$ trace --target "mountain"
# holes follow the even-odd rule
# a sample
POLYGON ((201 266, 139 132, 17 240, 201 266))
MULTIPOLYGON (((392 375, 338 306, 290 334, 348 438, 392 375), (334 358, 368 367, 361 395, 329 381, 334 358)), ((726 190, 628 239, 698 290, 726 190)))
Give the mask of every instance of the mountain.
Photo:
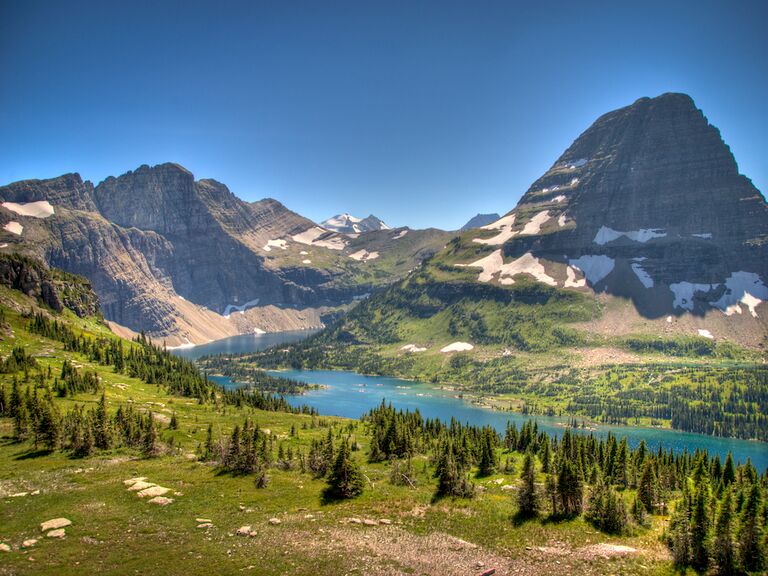
POLYGON ((118 177, 110 177, 96 186, 73 173, 46 180, 27 180, 0 187, 1 251, 39 257, 49 265, 89 278, 99 298, 104 316, 120 334, 130 335, 132 331, 145 331, 152 337, 176 345, 204 342, 240 333, 321 327, 325 315, 349 306, 382 285, 395 280, 444 245, 450 236, 440 231, 400 231, 385 237, 353 238, 324 229, 272 199, 248 203, 236 197, 224 184, 208 179, 195 180, 193 174, 177 164, 168 163, 152 167, 146 165, 118 177))
POLYGON ((496 213, 484 214, 479 213, 471 218, 465 225, 461 227, 460 231, 464 231, 472 229, 481 227, 492 223, 499 219, 500 215, 496 213))
POLYGON ((739 171, 729 147, 687 94, 664 94, 655 98, 644 98, 598 118, 525 193, 513 210, 490 224, 464 232, 416 272, 354 312, 329 336, 363 344, 384 345, 391 353, 408 344, 432 353, 456 340, 473 346, 475 356, 499 354, 498 345, 513 353, 567 348, 586 361, 600 361, 607 347, 627 347, 629 338, 660 338, 659 349, 677 346, 679 337, 699 342, 730 342, 760 351, 768 344, 768 286, 768 205, 759 190, 739 171))
POLYGON ((339 233, 348 234, 356 234, 373 231, 384 230, 390 230, 391 228, 373 214, 364 219, 358 218, 347 213, 343 213, 332 217, 322 222, 321 226, 326 229, 339 233))

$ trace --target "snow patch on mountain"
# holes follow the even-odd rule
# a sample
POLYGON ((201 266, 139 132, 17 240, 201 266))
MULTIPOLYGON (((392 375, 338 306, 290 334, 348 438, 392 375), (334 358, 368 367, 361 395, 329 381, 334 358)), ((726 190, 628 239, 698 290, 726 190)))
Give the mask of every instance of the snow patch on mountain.
POLYGON ((445 353, 457 352, 473 350, 474 346, 472 344, 464 342, 455 342, 442 348, 441 348, 440 352, 445 353))
POLYGON ((54 207, 46 200, 44 201, 39 201, 23 203, 3 202, 1 206, 19 215, 43 219, 47 218, 54 215, 54 207))
POLYGON ((543 224, 550 219, 549 211, 545 210, 536 214, 524 227, 520 234, 521 235, 534 235, 539 233, 543 224))
POLYGON ((328 230, 345 234, 358 234, 364 232, 380 230, 389 230, 391 228, 378 218, 370 214, 367 218, 358 218, 348 213, 344 213, 331 217, 320 224, 328 230))
POLYGON ((569 259, 569 264, 582 271, 590 284, 594 286, 612 272, 615 266, 615 260, 605 255, 584 255, 575 259, 569 259))
POLYGON ((401 347, 400 350, 406 352, 417 353, 426 351, 428 349, 425 347, 420 347, 414 344, 408 344, 401 347))
POLYGON ((490 282, 495 275, 499 274, 499 282, 506 285, 514 284, 513 277, 520 274, 529 274, 539 281, 552 286, 557 286, 557 281, 546 273, 545 268, 538 259, 529 252, 505 265, 500 248, 489 255, 465 266, 483 268, 478 277, 478 282, 490 282))
POLYGON ((684 281, 682 282, 670 284, 670 290, 674 293, 673 307, 685 309, 692 311, 694 307, 694 297, 696 293, 707 293, 719 286, 719 284, 710 284, 692 283, 684 281))
POLYGON ((731 274, 725 281, 726 290, 722 297, 711 305, 723 310, 728 316, 736 312, 741 314, 740 307, 737 311, 734 307, 740 303, 745 305, 753 317, 758 318, 756 309, 759 304, 768 298, 768 289, 762 281, 758 274, 749 272, 739 271, 731 274))
POLYGON ((404 229, 392 237, 392 240, 397 240, 402 238, 406 235, 408 234, 409 230, 408 229, 404 229))
POLYGON ((571 266, 567 266, 566 273, 566 279, 563 287, 570 288, 580 288, 586 286, 586 278, 576 279, 577 276, 575 268, 571 266))
POLYGON ((24 227, 19 223, 15 221, 10 221, 3 226, 4 229, 9 232, 16 235, 21 235, 24 227))
POLYGON ((557 203, 558 203, 562 202, 566 200, 566 196, 564 195, 558 195, 552 199, 552 202, 557 203))
POLYGON ((709 330, 705 329, 698 329, 698 335, 702 337, 710 339, 714 339, 714 337, 709 330))
POLYGON ((275 239, 277 240, 270 239, 263 248, 265 251, 270 252, 272 248, 279 248, 283 250, 287 250, 287 242, 283 239, 275 239))
POLYGON ((665 237, 667 234, 659 229, 642 229, 634 231, 618 231, 603 225, 598 231, 593 242, 599 245, 604 245, 617 239, 623 236, 637 242, 644 243, 654 238, 661 237, 665 237))
POLYGON ((227 305, 224 311, 223 315, 225 318, 229 318, 232 312, 235 311, 242 313, 244 313, 246 309, 257 305, 260 299, 256 298, 241 305, 233 304, 227 305))
POLYGON ((346 240, 341 236, 332 234, 327 230, 316 226, 291 237, 295 242, 307 245, 323 247, 334 250, 343 250, 346 246, 346 240), (321 239, 324 235, 329 235, 326 237, 321 239))
POLYGON ((631 263, 631 267, 633 271, 642 284, 647 288, 652 288, 654 285, 654 281, 650 275, 644 270, 640 262, 646 258, 636 258, 634 262, 631 263))
POLYGON ((497 235, 487 239, 478 238, 474 238, 473 242, 486 245, 499 245, 503 244, 517 234, 517 232, 512 230, 516 218, 516 214, 511 214, 500 219, 486 226, 482 226, 481 229, 488 230, 501 230, 497 235))
POLYGON ((559 217, 557 223, 558 221, 558 226, 561 227, 565 226, 567 217, 565 213, 561 213, 559 217))

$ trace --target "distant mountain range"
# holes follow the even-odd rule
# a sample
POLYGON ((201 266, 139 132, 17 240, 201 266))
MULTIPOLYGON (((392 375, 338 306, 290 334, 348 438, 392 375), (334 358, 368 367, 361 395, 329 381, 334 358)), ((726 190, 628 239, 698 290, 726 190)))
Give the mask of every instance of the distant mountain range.
POLYGON ((464 231, 472 229, 481 227, 492 223, 500 218, 500 215, 496 213, 484 214, 480 214, 480 213, 470 219, 465 225, 461 227, 460 231, 464 231))
POLYGON ((444 245, 451 235, 438 230, 391 230, 373 216, 353 223, 361 229, 376 228, 373 232, 354 233, 353 237, 318 225, 271 199, 249 202, 238 199, 224 184, 208 179, 195 180, 193 174, 178 164, 167 163, 152 167, 146 165, 118 177, 110 177, 96 186, 73 173, 46 180, 27 180, 0 187, 0 251, 35 256, 52 266, 90 278, 105 316, 123 335, 142 330, 175 346, 199 343, 240 333, 321 327, 324 318, 337 313, 379 287, 397 279, 444 245))
POLYGON ((320 224, 325 229, 344 234, 358 234, 366 232, 392 229, 387 225, 374 215, 370 215, 366 218, 361 219, 346 213, 331 217, 320 224))

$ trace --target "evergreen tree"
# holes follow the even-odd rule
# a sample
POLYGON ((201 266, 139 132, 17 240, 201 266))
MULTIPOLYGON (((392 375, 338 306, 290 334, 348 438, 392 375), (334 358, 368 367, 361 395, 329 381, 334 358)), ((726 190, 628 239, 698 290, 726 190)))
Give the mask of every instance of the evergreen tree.
POLYGON ((538 513, 539 507, 538 496, 535 484, 535 476, 536 472, 534 459, 530 451, 526 452, 521 475, 522 484, 517 496, 519 515, 526 517, 534 516, 538 513))
POLYGON ((178 422, 177 417, 175 412, 173 412, 169 423, 168 428, 170 430, 174 430, 178 429, 178 422))
POLYGON ((554 472, 547 474, 545 484, 545 490, 550 500, 551 506, 551 515, 556 516, 558 512, 557 499, 557 481, 554 472))
POLYGON ((587 507, 586 518, 597 528, 605 532, 613 534, 621 534, 625 532, 629 523, 627 510, 622 496, 611 486, 600 480, 590 493, 587 507))
POLYGON ((100 400, 97 406, 94 424, 94 439, 96 447, 103 450, 108 450, 111 446, 111 431, 106 404, 105 394, 103 391, 100 400))
POLYGON ((146 426, 142 442, 142 454, 146 457, 153 457, 158 455, 159 451, 159 447, 157 438, 157 434, 153 414, 150 412, 147 419, 146 426))
POLYGON ((561 463, 558 476, 557 487, 560 504, 562 512, 567 516, 577 515, 581 513, 583 504, 583 487, 577 471, 575 467, 569 459, 564 459, 561 463))
POLYGON ((333 498, 344 499, 352 498, 362 493, 364 486, 364 480, 361 472, 357 464, 351 456, 349 445, 345 438, 341 443, 332 469, 328 479, 327 495, 333 498))
POLYGON ((765 560, 761 533, 763 516, 761 488, 756 482, 751 485, 742 511, 739 534, 739 554, 741 566, 749 572, 756 572, 764 568, 765 560))
POLYGON ((494 448, 494 444, 493 431, 489 428, 485 428, 481 442, 481 452, 479 466, 479 476, 488 476, 494 474, 497 466, 494 448))
POLYGON ((695 496, 693 510, 691 518, 691 563, 694 568, 703 572, 707 567, 709 563, 710 527, 710 522, 708 502, 708 484, 702 483, 697 489, 695 496))
POLYGON ((720 506, 715 527, 715 534, 713 546, 713 556, 714 560, 717 565, 719 574, 728 575, 736 573, 736 552, 733 537, 734 512, 733 510, 731 489, 729 487, 725 492, 720 506))
POLYGON ((655 505, 657 497, 657 479, 652 460, 647 459, 643 466, 643 470, 637 490, 637 498, 647 512, 651 514, 655 512, 655 505))
POLYGON ((668 537, 668 541, 672 554, 675 565, 679 567, 687 566, 690 562, 691 558, 691 507, 689 494, 685 486, 682 499, 678 504, 671 519, 668 537))
POLYGON ((726 487, 730 486, 734 482, 736 478, 735 467, 732 455, 729 450, 723 470, 722 477, 723 482, 726 487))

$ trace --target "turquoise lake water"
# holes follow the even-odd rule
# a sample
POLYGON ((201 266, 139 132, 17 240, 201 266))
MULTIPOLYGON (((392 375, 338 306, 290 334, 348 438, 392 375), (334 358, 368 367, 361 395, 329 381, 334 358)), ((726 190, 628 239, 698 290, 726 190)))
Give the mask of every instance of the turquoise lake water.
MULTIPOLYGON (((360 375, 352 372, 330 371, 288 371, 271 371, 271 374, 324 386, 299 396, 285 397, 290 403, 297 406, 304 404, 316 408, 320 414, 354 418, 359 418, 384 400, 399 409, 419 410, 423 417, 449 421, 452 416, 461 422, 476 425, 490 425, 503 434, 507 421, 516 422, 518 428, 529 418, 537 420, 540 429, 552 434, 561 434, 568 421, 568 417, 529 416, 486 408, 458 398, 455 392, 432 385, 386 377, 360 375)), ((627 436, 630 446, 636 446, 642 438, 653 451, 661 444, 666 449, 672 448, 676 451, 706 449, 712 455, 719 454, 723 460, 730 450, 737 461, 744 461, 749 458, 761 473, 768 467, 768 443, 714 437, 665 429, 598 425, 593 433, 603 436, 610 432, 618 436, 627 436)), ((173 351, 178 355, 193 359, 212 354, 249 352, 266 349, 271 346, 300 341, 315 331, 302 331, 259 335, 243 335, 188 349, 173 351)), ((226 377, 210 377, 223 386, 240 386, 226 377)))

